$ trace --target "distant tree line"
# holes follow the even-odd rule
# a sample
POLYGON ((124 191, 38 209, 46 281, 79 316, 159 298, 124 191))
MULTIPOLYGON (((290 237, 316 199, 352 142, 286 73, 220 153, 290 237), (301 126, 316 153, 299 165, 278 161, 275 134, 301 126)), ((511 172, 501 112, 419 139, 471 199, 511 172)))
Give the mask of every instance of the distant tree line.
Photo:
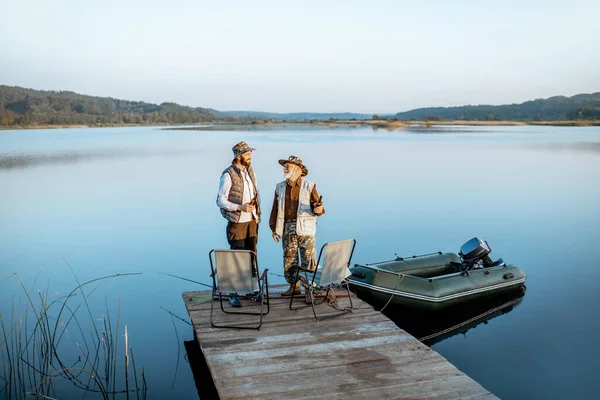
POLYGON ((600 104, 596 106, 590 106, 582 107, 577 110, 569 115, 569 119, 600 119, 600 104))
POLYGON ((557 96, 546 99, 538 99, 518 104, 502 105, 496 106, 486 105, 451 107, 438 107, 414 109, 410 111, 397 113, 396 117, 408 120, 414 119, 434 121, 445 120, 510 120, 517 121, 521 120, 528 121, 557 120, 600 119, 600 92, 591 94, 581 94, 570 97, 557 96))
POLYGON ((163 103, 159 105, 148 103, 82 95, 67 91, 43 91, 0 85, 0 125, 6 126, 15 125, 70 125, 74 124, 89 125, 152 124, 188 124, 218 121, 232 121, 237 119, 214 110, 205 108, 195 108, 183 106, 173 103, 163 103))
POLYGON ((255 118, 260 119, 266 119, 279 122, 286 121, 290 123, 299 122, 306 122, 311 120, 318 121, 327 121, 331 118, 345 120, 349 120, 353 119, 358 120, 365 120, 371 118, 371 114, 363 114, 346 112, 338 113, 321 113, 307 112, 285 113, 260 112, 252 111, 225 111, 221 113, 231 116, 255 118))
POLYGON ((558 96, 515 104, 495 106, 487 105, 452 107, 422 108, 387 116, 347 113, 293 113, 283 114, 239 111, 221 112, 206 108, 182 106, 174 103, 163 103, 159 105, 148 103, 82 95, 67 91, 44 91, 0 85, 0 126, 31 125, 77 125, 104 126, 128 124, 148 125, 159 124, 191 124, 223 121, 241 123, 265 123, 274 121, 291 123, 305 121, 334 121, 338 119, 354 119, 423 120, 430 121, 453 120, 522 120, 526 121, 559 120, 600 120, 600 93, 581 94, 570 97, 558 96))

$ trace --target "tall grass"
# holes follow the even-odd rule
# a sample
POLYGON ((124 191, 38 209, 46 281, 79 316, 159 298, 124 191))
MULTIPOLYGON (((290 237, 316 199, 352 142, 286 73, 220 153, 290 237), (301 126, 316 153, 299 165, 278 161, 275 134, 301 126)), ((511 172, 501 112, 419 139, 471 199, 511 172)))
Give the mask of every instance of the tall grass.
POLYGON ((103 315, 95 315, 91 306, 92 296, 105 284, 114 278, 135 275, 130 273, 105 276, 81 283, 74 274, 77 286, 65 296, 50 292, 49 282, 44 290, 33 290, 41 274, 41 270, 28 289, 17 272, 0 282, 0 290, 5 290, 8 284, 17 284, 17 294, 13 295, 10 305, 3 305, 0 309, 0 398, 11 399, 41 398, 45 399, 99 397, 104 399, 127 398, 146 399, 147 387, 143 367, 139 375, 125 325, 124 348, 119 350, 120 312, 120 297, 118 302, 116 323, 111 319, 109 301, 105 298, 105 311, 103 315), (10 308, 9 312, 1 312, 10 308))

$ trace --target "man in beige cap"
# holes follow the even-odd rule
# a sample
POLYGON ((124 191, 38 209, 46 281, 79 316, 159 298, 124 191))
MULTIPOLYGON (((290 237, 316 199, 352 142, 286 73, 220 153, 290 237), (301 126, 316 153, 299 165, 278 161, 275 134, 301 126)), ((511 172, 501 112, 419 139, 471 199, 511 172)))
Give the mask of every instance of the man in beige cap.
POLYGON ((300 250, 301 267, 313 270, 316 266, 315 236, 316 232, 316 217, 325 213, 321 199, 316 189, 316 184, 303 177, 308 174, 308 170, 301 159, 295 156, 291 156, 286 160, 278 160, 283 167, 285 180, 276 185, 275 195, 269 222, 273 238, 277 242, 282 239, 285 279, 291 285, 282 295, 287 296, 293 293, 300 294, 300 282, 296 280, 298 268, 298 250, 300 250))
MULTIPOLYGON (((227 239, 231 249, 244 249, 256 252, 256 247, 258 239, 258 226, 261 214, 259 194, 255 176, 251 163, 252 153, 255 150, 242 141, 238 143, 232 148, 234 156, 232 163, 221 175, 218 194, 216 202, 224 218, 228 221, 226 229, 227 239)), ((237 296, 230 296, 231 306, 238 307, 242 306, 237 296)))

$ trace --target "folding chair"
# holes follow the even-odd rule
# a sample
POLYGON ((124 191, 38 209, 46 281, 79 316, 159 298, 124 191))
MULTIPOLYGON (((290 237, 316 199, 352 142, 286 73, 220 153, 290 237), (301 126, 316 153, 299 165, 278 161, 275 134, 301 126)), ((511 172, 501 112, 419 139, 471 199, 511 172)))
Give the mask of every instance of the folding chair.
POLYGON ((268 314, 270 310, 268 295, 268 268, 259 276, 258 263, 256 253, 249 250, 210 250, 209 256, 212 273, 213 283, 213 297, 218 295, 221 311, 227 314, 261 315, 257 326, 237 325, 218 325, 213 322, 214 297, 211 303, 211 307, 210 322, 212 327, 219 328, 260 329, 264 315, 268 314), (228 311, 223 307, 223 296, 235 293, 243 295, 255 291, 257 284, 260 298, 260 312, 228 311), (266 304, 267 311, 263 312, 266 304), (253 278, 253 271, 255 275, 253 278))
MULTIPOLYGON (((323 245, 320 251, 317 263, 318 267, 312 270, 299 267, 296 279, 301 282, 309 296, 314 316, 317 321, 336 317, 353 311, 353 306, 349 288, 349 283, 346 279, 351 274, 348 268, 350 264, 356 243, 356 239, 348 239, 346 240, 327 243, 323 245), (350 308, 345 308, 339 313, 326 315, 319 317, 316 312, 315 305, 321 304, 328 300, 329 296, 333 294, 334 287, 340 285, 345 286, 347 291, 350 302, 350 308), (320 291, 326 289, 324 300, 317 303, 315 301, 315 292, 320 291), (321 268, 320 262, 323 257, 323 263, 321 268)), ((292 308, 293 301, 295 296, 292 294, 289 307, 292 310, 297 310, 308 306, 309 305, 292 308)))

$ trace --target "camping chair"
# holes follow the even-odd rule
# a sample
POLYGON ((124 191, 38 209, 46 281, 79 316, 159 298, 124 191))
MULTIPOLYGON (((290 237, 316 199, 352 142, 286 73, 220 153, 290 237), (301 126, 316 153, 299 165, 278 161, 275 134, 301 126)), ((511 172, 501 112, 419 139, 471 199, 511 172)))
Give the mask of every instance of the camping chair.
POLYGON ((212 273, 213 283, 213 298, 211 302, 211 307, 210 322, 212 327, 219 328, 260 329, 264 315, 268 314, 270 310, 268 295, 268 287, 267 268, 259 278, 258 262, 255 252, 248 250, 210 250, 209 256, 212 273), (235 293, 243 295, 247 293, 251 293, 258 287, 260 299, 260 312, 227 311, 223 306, 223 296, 235 293), (225 313, 232 314, 261 315, 257 326, 233 325, 218 325, 213 322, 214 296, 218 296, 221 310, 225 313), (265 313, 264 309, 265 304, 268 309, 265 313), (253 271, 256 277, 253 278, 253 271))
MULTIPOLYGON (((350 264, 356 242, 355 238, 346 240, 327 243, 323 245, 320 251, 317 263, 318 267, 313 270, 300 267, 297 274, 296 279, 300 281, 309 297, 313 312, 316 320, 322 320, 336 317, 351 312, 353 309, 352 300, 349 289, 349 282, 345 279, 351 275, 348 268, 350 264), (326 315, 319 317, 316 312, 315 306, 326 301, 331 297, 334 297, 333 291, 334 287, 339 285, 345 286, 347 291, 350 302, 350 307, 342 309, 340 313, 326 315), (315 292, 322 290, 326 289, 324 300, 317 303, 315 301, 315 292), (321 268, 320 262, 323 257, 323 263, 321 268)), ((296 310, 309 306, 292 307, 294 296, 292 292, 289 308, 292 310, 296 310)), ((332 306, 339 310, 333 303, 332 306)))

